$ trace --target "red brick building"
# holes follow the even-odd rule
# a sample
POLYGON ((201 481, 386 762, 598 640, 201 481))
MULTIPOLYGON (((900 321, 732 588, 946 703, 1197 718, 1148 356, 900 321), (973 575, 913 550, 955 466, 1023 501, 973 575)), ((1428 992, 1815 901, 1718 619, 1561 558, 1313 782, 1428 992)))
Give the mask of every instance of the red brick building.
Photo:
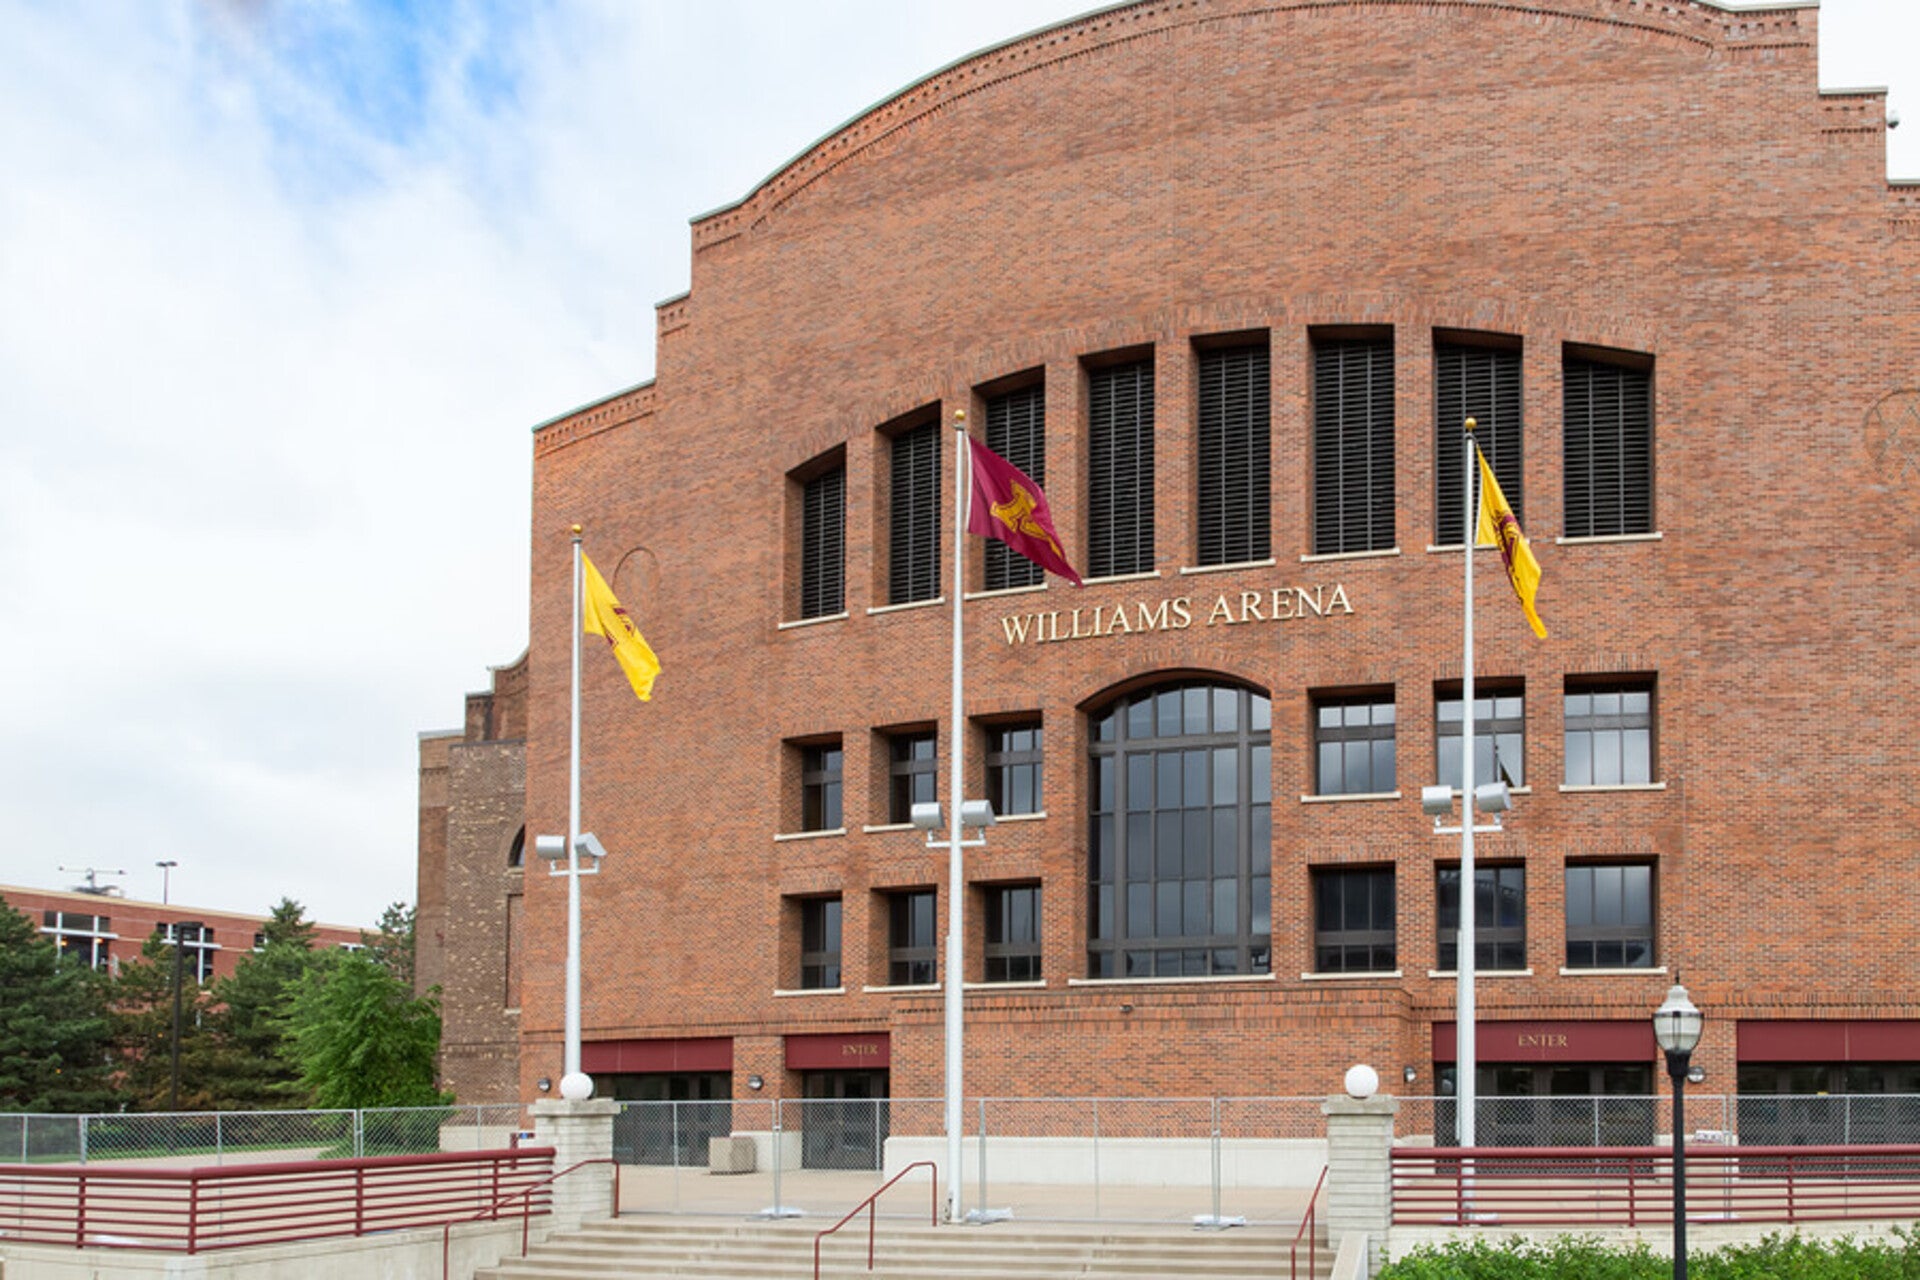
MULTIPOLYGON (((1679 975, 1709 1019, 1697 1060, 1718 1090, 1920 1090, 1920 792, 1913 764, 1920 536, 1920 187, 1886 181, 1882 95, 1817 85, 1815 8, 1726 9, 1704 0, 1308 4, 1203 0, 1122 5, 986 50, 903 88, 692 229, 692 290, 659 306, 657 379, 546 423, 535 432, 526 826, 566 829, 570 525, 665 662, 652 703, 637 704, 611 660, 587 652, 583 818, 612 854, 584 891, 585 1066, 619 1096, 849 1096, 938 1097, 946 859, 903 821, 910 800, 945 790, 951 597, 964 595, 967 796, 992 798, 1003 818, 965 866, 969 1095, 1323 1095, 1352 1061, 1443 1080, 1452 1063, 1458 842, 1434 836, 1418 791, 1459 771, 1462 544, 1458 424, 1471 416, 1544 566, 1545 641, 1532 637, 1490 554, 1478 561, 1479 772, 1501 766, 1519 789, 1506 833, 1479 841, 1481 1091, 1650 1093, 1660 1085, 1648 1015, 1679 975), (959 584, 952 568, 954 417, 1043 482, 1084 589, 1036 577, 973 538, 959 584)), ((564 882, 526 881, 519 1092, 560 1075, 564 882)))
MULTIPOLYGON (((205 983, 231 975, 242 957, 257 947, 267 916, 129 899, 116 890, 49 890, 0 885, 0 901, 29 918, 65 955, 98 969, 117 971, 118 965, 138 959, 147 940, 157 931, 170 939, 177 926, 186 951, 182 962, 205 983)), ((359 947, 362 931, 352 927, 317 923, 313 926, 315 947, 359 947)))

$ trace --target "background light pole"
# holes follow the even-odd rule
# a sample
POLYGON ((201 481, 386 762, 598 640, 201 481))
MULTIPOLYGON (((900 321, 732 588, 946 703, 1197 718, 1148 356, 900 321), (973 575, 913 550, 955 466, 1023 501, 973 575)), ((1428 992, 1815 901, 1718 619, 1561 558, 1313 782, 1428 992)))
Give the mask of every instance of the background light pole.
MULTIPOLYGON (((169 1113, 177 1113, 180 1075, 180 1059, 182 1010, 183 958, 186 931, 191 930, 197 943, 205 927, 201 921, 176 921, 171 926, 174 952, 172 1029, 169 1101, 169 1113)), ((196 982, 198 979, 198 966, 196 957, 196 982)))
POLYGON ((1687 1268, 1685 1185, 1685 1138, 1684 1093, 1690 1057, 1702 1034, 1704 1018, 1699 1009, 1690 1001, 1686 989, 1676 981, 1653 1017, 1655 1040, 1665 1055, 1673 1092, 1673 1280, 1686 1280, 1687 1268))
POLYGON ((163 893, 162 900, 164 906, 170 902, 170 871, 178 865, 177 860, 158 860, 154 865, 163 871, 163 893))

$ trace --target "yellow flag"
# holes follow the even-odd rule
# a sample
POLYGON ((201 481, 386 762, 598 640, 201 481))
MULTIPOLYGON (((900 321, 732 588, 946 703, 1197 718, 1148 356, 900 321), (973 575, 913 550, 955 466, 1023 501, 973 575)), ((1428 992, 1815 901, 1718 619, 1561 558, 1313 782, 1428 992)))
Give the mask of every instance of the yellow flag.
POLYGON ((662 668, 657 658, 592 562, 582 553, 584 575, 583 628, 585 633, 605 637, 638 698, 643 701, 650 700, 652 684, 662 668))
POLYGON ((1535 599, 1542 572, 1527 540, 1476 441, 1474 447, 1479 463, 1481 483, 1476 544, 1498 546, 1514 593, 1521 603, 1535 635, 1545 639, 1547 631, 1536 610, 1535 599))

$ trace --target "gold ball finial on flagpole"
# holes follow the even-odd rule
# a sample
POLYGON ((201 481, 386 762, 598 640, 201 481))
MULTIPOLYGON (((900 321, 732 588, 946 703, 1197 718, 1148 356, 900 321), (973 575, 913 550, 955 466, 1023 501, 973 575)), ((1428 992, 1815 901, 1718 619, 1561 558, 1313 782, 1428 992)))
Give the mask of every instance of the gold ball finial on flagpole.
POLYGON ((579 535, 583 533, 583 526, 577 523, 576 523, 571 526, 570 531, 573 535, 579 535))
POLYGON ((1477 420, 1471 417, 1464 420, 1464 429, 1466 433, 1471 434, 1475 432, 1477 427, 1477 420))

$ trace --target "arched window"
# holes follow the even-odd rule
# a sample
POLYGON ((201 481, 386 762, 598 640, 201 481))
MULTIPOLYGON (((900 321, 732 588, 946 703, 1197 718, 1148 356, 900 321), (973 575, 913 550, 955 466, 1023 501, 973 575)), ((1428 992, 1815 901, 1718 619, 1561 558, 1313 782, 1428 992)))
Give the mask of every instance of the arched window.
POLYGON ((1271 965, 1271 778, 1270 701, 1258 692, 1233 686, 1187 681, 1128 694, 1093 715, 1090 725, 1092 783, 1091 787, 1089 976, 1100 978, 1266 973, 1271 965))
POLYGON ((516 834, 513 840, 508 854, 507 865, 509 869, 523 868, 525 830, 523 826, 516 834))

